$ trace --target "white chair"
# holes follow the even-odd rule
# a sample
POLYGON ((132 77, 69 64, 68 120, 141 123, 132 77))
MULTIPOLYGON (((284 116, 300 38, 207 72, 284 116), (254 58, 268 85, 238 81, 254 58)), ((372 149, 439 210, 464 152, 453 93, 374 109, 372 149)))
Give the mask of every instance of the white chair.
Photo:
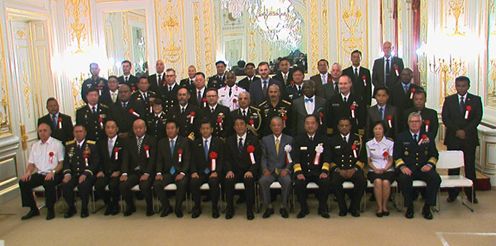
MULTIPOLYGON (((438 162, 436 166, 437 169, 450 169, 461 168, 463 171, 464 165, 464 156, 463 151, 455 150, 457 151, 439 151, 439 157, 438 162)), ((441 175, 441 183, 440 188, 466 188, 470 187, 472 192, 472 201, 474 197, 474 185, 473 181, 467 178, 462 175, 441 175)), ((465 202, 462 194, 462 204, 468 208, 472 212, 475 210, 465 202)), ((439 201, 438 206, 440 209, 439 201)), ((439 197, 439 191, 438 194, 439 197)))

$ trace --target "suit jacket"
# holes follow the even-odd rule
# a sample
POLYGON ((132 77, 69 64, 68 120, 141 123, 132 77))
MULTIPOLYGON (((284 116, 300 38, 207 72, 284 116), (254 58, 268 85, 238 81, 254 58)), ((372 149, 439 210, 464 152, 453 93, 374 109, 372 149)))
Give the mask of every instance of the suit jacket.
POLYGON ((457 94, 446 97, 442 109, 442 118, 443 122, 446 127, 446 131, 444 143, 449 148, 460 148, 466 144, 475 146, 479 145, 477 126, 481 123, 483 112, 481 97, 468 93, 467 94, 465 100, 465 110, 460 111, 459 98, 457 94), (461 129, 464 130, 466 134, 466 139, 460 139, 456 137, 456 131, 461 129), (472 109, 469 111, 467 120, 465 117, 468 105, 472 109))
POLYGON ((135 120, 140 119, 146 119, 145 116, 146 111, 142 103, 138 101, 132 101, 130 100, 125 108, 122 106, 122 102, 118 100, 116 103, 111 106, 112 116, 117 123, 119 127, 119 133, 132 133, 132 125, 135 120))
MULTIPOLYGON (((305 133, 304 122, 305 118, 308 114, 305 107, 305 101, 304 103, 305 95, 294 100, 292 105, 291 116, 291 121, 292 121, 291 125, 293 128, 293 134, 301 134, 305 133)), ((315 107, 314 110, 311 114, 316 115, 319 120, 320 118, 319 134, 325 134, 326 132, 327 121, 326 118, 326 99, 316 96, 315 95, 314 100, 315 107)))
POLYGON ((165 84, 165 72, 164 72, 161 78, 161 81, 158 81, 158 74, 156 73, 149 76, 148 75, 148 80, 150 84, 150 86, 149 90, 153 91, 157 93, 159 92, 158 89, 164 82, 165 84))
POLYGON ((360 67, 359 70, 358 77, 356 77, 354 72, 354 68, 355 67, 351 66, 343 70, 343 75, 348 75, 352 80, 352 90, 355 94, 360 96, 362 100, 366 105, 370 105, 371 104, 372 92, 372 82, 371 84, 372 79, 371 77, 370 70, 364 67, 360 67))
MULTIPOLYGON (((409 130, 399 133, 394 145, 393 156, 395 163, 396 168, 398 169, 405 164, 410 170, 414 171, 419 170, 425 165, 430 164, 435 168, 439 155, 436 147, 435 140, 431 138, 429 142, 422 142, 419 146, 419 141, 414 140, 409 130)), ((420 140, 423 135, 428 135, 424 132, 420 131, 418 138, 420 140)))
POLYGON ((292 71, 290 70, 288 71, 287 80, 285 81, 281 71, 278 71, 272 78, 281 82, 284 87, 288 85, 292 84, 293 81, 292 76, 292 71))
MULTIPOLYGON (((437 138, 437 134, 439 129, 439 125, 438 112, 433 109, 427 108, 423 108, 425 109, 420 110, 423 122, 422 121, 422 126, 421 130, 425 132, 433 139, 437 138), (426 125, 430 125, 427 129, 426 125)), ((405 123, 402 128, 400 126, 400 131, 403 131, 408 129, 407 119, 409 114, 413 112, 420 112, 415 107, 411 107, 413 108, 407 109, 404 113, 403 118, 405 123)))
POLYGON ((76 124, 81 124, 86 127, 87 133, 86 139, 98 141, 100 138, 104 138, 104 125, 108 119, 112 119, 112 113, 110 109, 107 105, 101 104, 99 103, 97 107, 97 112, 95 115, 89 105, 84 105, 77 109, 76 114, 76 124))
POLYGON ((127 154, 128 156, 127 149, 127 145, 126 140, 117 136, 117 137, 114 143, 114 146, 110 155, 108 149, 108 137, 104 138, 97 143, 98 150, 100 159, 97 171, 102 171, 105 175, 109 177, 113 172, 117 171, 121 171, 124 161, 128 161, 127 154))
POLYGON ((341 94, 334 95, 329 102, 328 109, 329 110, 328 117, 328 134, 332 134, 337 132, 337 128, 338 120, 344 117, 350 118, 352 125, 352 133, 359 133, 360 135, 364 135, 365 124, 366 116, 366 109, 365 105, 360 98, 352 93, 350 93, 345 104, 341 95, 341 94), (355 114, 353 119, 351 111, 352 112, 351 108, 352 104, 355 104, 355 114))
POLYGON ((331 161, 330 165, 332 170, 334 170, 337 168, 345 170, 354 168, 363 169, 367 159, 366 152, 366 147, 360 135, 351 133, 349 135, 348 141, 344 141, 342 136, 338 133, 331 137, 329 141, 329 146, 331 154, 331 161), (352 149, 355 147, 355 150, 352 149))
MULTIPOLYGON (((320 73, 310 77, 310 80, 313 80, 315 83, 316 95, 326 98, 328 100, 332 96, 331 94, 328 98, 326 95, 323 89, 324 85, 333 83, 331 74, 329 73, 327 73, 327 82, 328 83, 324 84, 322 82, 321 74, 320 73)), ((332 90, 332 87, 328 87, 331 88, 332 90)))
MULTIPOLYGON (((390 99, 390 103, 391 105, 396 107, 398 111, 399 112, 403 112, 408 109, 412 107, 413 107, 413 94, 414 92, 422 89, 421 87, 412 83, 411 82, 407 93, 406 94, 404 90, 401 82, 395 84, 390 90, 391 95, 390 99)), ((407 119, 403 117, 402 113, 401 115, 399 115, 400 124, 400 128, 402 128, 406 123, 407 125, 407 119)))
POLYGON ((189 138, 194 141, 195 136, 200 136, 199 130, 200 126, 201 119, 203 118, 201 109, 197 105, 188 104, 184 113, 181 113, 180 105, 177 104, 168 112, 167 119, 175 119, 179 127, 179 134, 180 136, 189 138))
POLYGON ((244 89, 249 92, 251 84, 255 81, 260 80, 260 78, 256 76, 253 77, 251 83, 248 77, 246 77, 238 82, 238 86, 244 89))
POLYGON ((127 140, 127 155, 124 155, 125 159, 122 164, 122 173, 134 174, 141 175, 147 173, 153 176, 155 173, 156 158, 156 154, 157 146, 155 138, 145 134, 140 148, 138 152, 137 140, 135 136, 130 136, 127 140), (148 156, 146 150, 148 148, 148 156))
POLYGON ((293 166, 293 170, 295 175, 301 174, 308 175, 313 175, 317 176, 324 172, 325 173, 329 173, 330 169, 330 152, 328 148, 328 139, 326 135, 316 133, 312 141, 308 136, 306 132, 298 135, 294 140, 294 142, 291 154, 294 165, 293 166), (318 161, 318 165, 315 165, 314 162, 316 155, 316 148, 320 144, 324 149, 320 156, 318 161))
POLYGON ((373 126, 375 122, 382 121, 386 126, 385 132, 385 136, 390 138, 395 139, 399 132, 401 132, 399 122, 399 114, 396 107, 389 105, 385 105, 384 114, 384 120, 383 120, 379 111, 378 105, 377 104, 367 109, 366 124, 365 131, 366 129, 366 139, 370 139, 374 137, 373 130, 373 126))
POLYGON ((145 92, 146 95, 141 94, 139 90, 132 94, 130 99, 131 101, 135 101, 143 106, 145 115, 144 117, 147 116, 152 113, 152 109, 150 101, 150 97, 154 97, 157 96, 157 93, 153 91, 149 90, 150 91, 145 92))
POLYGON ((95 141, 91 140, 85 140, 81 146, 81 148, 78 147, 75 139, 70 141, 66 142, 66 151, 64 160, 63 165, 63 174, 70 174, 74 177, 71 178, 76 178, 83 174, 87 176, 95 175, 99 164, 99 157, 95 141), (87 160, 84 159, 87 154, 87 160))
POLYGON ((107 105, 111 105, 113 103, 112 100, 111 96, 110 91, 107 87, 105 87, 101 90, 99 90, 99 102, 104 104, 107 105))
POLYGON ((387 80, 385 84, 385 71, 384 56, 375 60, 372 71, 372 82, 375 87, 384 86, 390 88, 399 81, 401 72, 404 68, 403 60, 398 57, 390 57, 390 67, 391 67, 389 76, 387 76, 387 80))
POLYGON ((209 147, 207 155, 205 155, 204 146, 204 141, 202 137, 197 138, 192 145, 192 149, 191 173, 197 172, 202 174, 209 175, 212 171, 212 162, 211 153, 215 152, 217 155, 215 162, 215 172, 223 175, 223 171, 225 159, 225 145, 223 141, 219 138, 212 136, 210 140, 209 147))
POLYGON ((233 123, 231 117, 229 108, 220 104, 217 104, 214 112, 211 112, 210 107, 202 108, 202 116, 210 121, 213 127, 213 136, 218 137, 222 139, 226 139, 226 138, 233 133, 233 123))
POLYGON ((190 143, 188 139, 180 136, 178 136, 176 140, 174 148, 171 154, 169 138, 167 136, 158 142, 158 148, 156 170, 157 173, 168 174, 173 175, 173 176, 182 172, 186 175, 189 173, 190 165, 191 152, 190 151, 190 143), (179 161, 179 155, 182 150, 181 159, 179 161))
POLYGON ((56 126, 54 126, 50 113, 38 119, 38 125, 42 123, 46 123, 46 124, 50 125, 52 132, 51 137, 52 137, 59 140, 63 143, 66 143, 65 142, 73 139, 73 125, 71 117, 67 115, 63 114, 59 112, 56 126))
MULTIPOLYGON (((264 94, 262 88, 262 79, 258 80, 254 80, 250 85, 249 92, 250 92, 251 100, 252 105, 258 105, 265 100, 268 99, 268 95, 264 94)), ((273 79, 269 79, 268 81, 267 90, 268 92, 268 87, 273 84, 275 84, 279 85, 280 90, 281 94, 281 98, 286 98, 285 88, 281 82, 277 80, 273 79)))
POLYGON ((319 93, 318 94, 316 90, 316 95, 324 95, 320 97, 324 97, 327 101, 331 100, 331 99, 334 95, 339 94, 339 91, 336 91, 332 79, 331 82, 322 86, 319 93))
MULTIPOLYGON (((137 88, 138 78, 135 76, 131 74, 130 75, 127 83, 131 88, 131 89, 133 92, 137 90, 137 88)), ((120 85, 121 84, 125 83, 124 79, 124 75, 118 77, 118 81, 120 85)))
POLYGON ((202 106, 203 108, 206 104, 206 93, 208 88, 206 86, 205 89, 203 91, 201 99, 203 101, 199 102, 198 97, 198 92, 196 88, 194 90, 190 97, 189 104, 195 105, 201 108, 202 106))
POLYGON ((261 142, 262 151, 261 166, 262 172, 267 169, 272 173, 276 172, 278 175, 278 171, 282 169, 290 169, 292 165, 286 157, 287 155, 285 151, 285 145, 293 146, 293 138, 290 136, 285 134, 281 134, 280 139, 279 150, 277 153, 275 143, 275 138, 273 134, 263 137, 261 142))
POLYGON ((236 133, 227 139, 226 162, 226 173, 230 171, 234 172, 236 176, 243 175, 246 171, 251 171, 256 178, 259 173, 259 169, 261 156, 262 152, 260 144, 258 140, 255 136, 247 134, 244 140, 244 145, 241 153, 238 147, 238 138, 236 133), (250 155, 247 150, 248 146, 253 146, 255 149, 254 153, 255 160, 255 164, 252 164, 250 157, 250 155))

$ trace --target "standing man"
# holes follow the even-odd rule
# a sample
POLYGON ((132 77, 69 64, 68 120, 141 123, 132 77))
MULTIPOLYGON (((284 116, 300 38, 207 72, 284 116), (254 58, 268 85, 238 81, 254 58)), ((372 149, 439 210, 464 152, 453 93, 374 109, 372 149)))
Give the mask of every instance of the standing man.
POLYGON ((262 138, 262 155, 261 164, 263 176, 259 180, 263 197, 263 203, 266 210, 263 215, 263 218, 267 218, 274 214, 274 210, 271 203, 271 192, 270 187, 273 182, 279 182, 281 186, 281 192, 282 200, 279 212, 283 218, 289 218, 288 207, 288 199, 292 184, 291 175, 291 160, 290 153, 293 143, 293 138, 290 136, 282 133, 283 128, 282 119, 276 116, 271 119, 270 126, 273 134, 266 136, 262 138))
POLYGON ((247 91, 249 91, 251 84, 255 81, 261 79, 258 77, 254 75, 256 75, 256 71, 255 64, 250 62, 245 65, 245 71, 246 77, 238 82, 238 86, 246 90, 247 91))
POLYGON ((348 75, 352 80, 352 87, 354 94, 359 95, 364 103, 369 106, 371 105, 372 86, 371 79, 371 75, 370 70, 366 68, 361 66, 362 53, 358 50, 354 50, 351 54, 351 59, 352 65, 349 67, 343 70, 343 74, 348 75))
POLYGON ((22 203, 22 207, 29 207, 30 211, 20 219, 26 220, 31 218, 40 214, 34 198, 33 188, 43 185, 45 192, 45 202, 47 209, 47 214, 46 219, 50 220, 55 217, 54 206, 56 199, 56 187, 60 182, 62 178, 60 174, 63 167, 64 155, 64 146, 60 141, 50 136, 51 132, 50 124, 42 123, 38 126, 38 135, 40 139, 31 146, 31 150, 29 153, 28 164, 24 173, 19 180, 19 185, 21 193, 22 203))
MULTIPOLYGON (((190 96, 189 91, 185 88, 179 88, 177 95, 178 104, 176 105, 168 112, 167 119, 173 119, 177 123, 179 130, 179 135, 186 138, 193 140, 199 135, 199 123, 202 118, 202 110, 198 106, 188 103, 190 96)), ((199 77, 197 75, 197 80, 199 77)))
POLYGON ((120 131, 119 133, 122 137, 126 137, 132 133, 132 128, 133 122, 137 119, 145 119, 145 110, 142 101, 135 100, 131 100, 131 91, 130 87, 126 84, 122 84, 119 88, 119 99, 111 108, 112 114, 112 118, 118 122, 120 131))
POLYGON ((422 119, 421 114, 414 112, 408 116, 408 123, 409 129, 398 136, 395 142, 393 154, 396 168, 398 172, 397 180, 400 188, 403 194, 405 207, 408 207, 404 217, 410 219, 414 217, 413 198, 414 194, 413 183, 414 180, 423 180, 427 185, 424 199, 425 201, 422 213, 425 219, 431 220, 433 217, 431 210, 431 206, 435 206, 437 194, 439 190, 441 179, 439 175, 435 170, 435 166, 438 160, 438 153, 434 139, 430 139, 426 133, 421 131, 422 119))
POLYGON ((333 96, 338 94, 340 93, 339 86, 339 78, 341 77, 342 73, 342 66, 338 63, 333 63, 331 67, 331 74, 330 72, 331 77, 329 82, 321 87, 321 89, 316 90, 321 96, 325 97, 328 102, 333 96))
POLYGON ((166 70, 166 74, 165 83, 161 86, 159 88, 159 96, 160 94, 162 100, 162 104, 164 108, 164 112, 167 113, 177 104, 177 91, 178 91, 180 87, 176 82, 176 74, 174 69, 170 68, 166 70))
POLYGON ((303 86, 304 72, 301 67, 297 67, 293 70, 292 75, 293 82, 285 86, 286 92, 288 96, 290 101, 292 101, 302 96, 303 94, 303 86))
POLYGON ((273 84, 277 84, 281 91, 282 98, 285 98, 284 94, 284 90, 281 82, 277 80, 269 78, 270 70, 268 62, 261 62, 258 66, 258 72, 261 77, 261 80, 254 80, 250 85, 250 89, 249 89, 251 96, 252 102, 254 105, 258 105, 264 101, 268 98, 268 90, 269 86, 273 84))
POLYGON ((97 149, 96 142, 91 140, 86 140, 86 129, 81 125, 76 125, 74 128, 74 135, 75 139, 66 143, 66 149, 64 161, 62 186, 63 196, 68 206, 68 209, 64 215, 64 218, 70 218, 76 213, 74 188, 78 187, 78 192, 81 198, 81 218, 85 218, 89 216, 88 207, 89 197, 92 191, 96 179, 95 175, 100 161, 97 149))
POLYGON ((47 111, 48 109, 48 114, 38 119, 38 125, 45 123, 51 126, 52 137, 64 143, 69 140, 73 139, 73 135, 72 130, 73 129, 72 120, 70 116, 63 114, 59 112, 59 106, 58 101, 52 97, 47 99, 46 105, 47 111))
POLYGON ((118 98, 118 94, 119 84, 118 79, 116 76, 112 75, 108 77, 108 89, 107 93, 105 93, 99 98, 99 102, 108 106, 110 106, 117 102, 118 98))
MULTIPOLYGON (((426 107, 426 93, 423 89, 415 92, 413 100, 413 107, 406 110, 403 119, 406 119, 410 113, 415 112, 419 112, 421 115, 423 120, 422 125, 422 131, 425 131, 429 135, 431 139, 436 139, 439 127, 439 123, 438 114, 436 110, 426 107)), ((407 123, 404 127, 408 127, 407 123)))
POLYGON ((236 110, 239 106, 239 95, 240 93, 245 91, 245 90, 237 85, 236 84, 236 76, 234 73, 230 72, 226 72, 226 78, 227 76, 226 82, 225 80, 226 85, 218 90, 219 98, 219 103, 227 107, 232 111, 236 110))
MULTIPOLYGON (((400 74, 400 78, 401 82, 397 83, 390 87, 391 93, 391 105, 396 107, 399 112, 404 112, 409 108, 413 107, 413 97, 416 92, 423 89, 417 85, 412 83, 413 71, 408 68, 404 68, 400 74)), ((400 128, 402 131, 407 124, 406 119, 407 118, 403 118, 400 114, 400 128)))
MULTIPOLYGON (((444 144, 447 146, 448 150, 462 150, 464 154, 465 170, 466 177, 472 180, 476 185, 475 158, 476 149, 479 144, 478 133, 477 128, 481 121, 483 113, 481 98, 468 92, 470 85, 470 78, 463 76, 455 78, 455 86, 457 93, 453 95, 446 97, 442 109, 442 120, 446 127, 446 131, 444 144)), ((450 188, 449 193, 448 202, 454 202, 460 190, 450 188)), ((474 203, 478 203, 475 194, 471 195, 468 188, 465 191, 470 202, 474 203)), ((460 169, 449 170, 449 175, 459 175, 460 169)))
MULTIPOLYGON (((178 135, 179 131, 177 123, 173 120, 169 120, 166 124, 166 133, 167 137, 159 141, 158 148, 157 163, 156 168, 157 174, 155 178, 154 189, 156 192, 161 204, 161 212, 160 216, 164 217, 171 213, 172 209, 167 196, 167 191, 163 189, 168 185, 173 183, 177 186, 175 207, 174 211, 177 217, 179 218, 183 217, 182 204, 185 199, 188 181, 191 154, 190 151, 190 142, 185 138, 178 135)), ((186 90, 186 88, 181 88, 182 90, 186 90)))
POLYGON ((248 124, 248 133, 253 135, 257 137, 259 136, 259 130, 262 124, 262 117, 259 109, 253 106, 250 106, 251 104, 250 94, 246 91, 239 94, 239 108, 231 112, 231 119, 234 119, 238 117, 242 117, 248 124))
POLYGON ((196 72, 196 67, 192 65, 191 64, 188 68, 188 77, 180 81, 180 85, 181 87, 185 87, 189 90, 191 94, 194 94, 195 88, 195 78, 197 71, 196 72))
POLYGON ((86 128, 87 132, 86 139, 97 141, 104 137, 104 125, 107 120, 111 118, 111 111, 108 106, 103 104, 99 103, 99 96, 97 88, 91 88, 88 92, 86 97, 87 99, 87 104, 81 107, 76 110, 76 124, 82 125, 86 128))
POLYGON ((208 80, 208 85, 207 83, 208 88, 213 88, 218 89, 225 85, 224 84, 226 78, 225 76, 226 66, 227 66, 225 62, 223 61, 218 61, 215 63, 217 72, 216 75, 211 76, 208 80))
POLYGON ((373 73, 372 82, 375 87, 383 86, 384 87, 390 88, 398 82, 401 73, 404 67, 403 61, 400 57, 392 56, 392 43, 389 41, 384 42, 382 49, 384 56, 375 60, 372 71, 373 73))
POLYGON ((305 131, 304 124, 304 120, 306 116, 312 114, 319 118, 319 134, 325 134, 327 122, 326 121, 326 102, 324 98, 319 97, 315 95, 315 81, 307 80, 303 85, 303 97, 298 98, 293 101, 291 113, 291 125, 293 128, 293 134, 303 134, 305 131))
POLYGON ((331 76, 328 71, 329 71, 329 62, 325 59, 320 59, 318 62, 317 66, 319 73, 310 77, 310 81, 311 80, 315 81, 317 94, 322 97, 326 97, 322 90, 323 86, 323 85, 327 84, 331 82, 331 76))
POLYGON ((138 78, 135 76, 131 74, 132 65, 130 61, 129 60, 125 60, 121 63, 123 74, 123 75, 118 78, 119 84, 128 84, 132 90, 132 92, 136 91, 137 88, 136 85, 138 82, 138 78))
POLYGON ((291 64, 288 58, 286 56, 279 60, 278 69, 279 71, 272 78, 280 82, 285 87, 288 85, 292 84, 293 79, 292 78, 291 64))
POLYGON ((165 65, 163 61, 159 59, 159 60, 156 61, 156 73, 149 76, 148 75, 148 79, 150 86, 150 90, 156 93, 159 93, 159 89, 163 84, 164 79, 165 81, 165 75, 164 71, 165 69, 165 65))
POLYGON ((281 87, 276 84, 271 84, 268 89, 269 98, 260 103, 258 107, 261 111, 262 117, 262 128, 260 132, 262 135, 260 136, 265 136, 271 134, 269 126, 270 124, 270 120, 273 116, 277 116, 281 117, 283 121, 284 131, 286 134, 290 134, 291 128, 291 114, 292 106, 291 102, 281 99, 281 87))
POLYGON ((371 139, 374 137, 373 130, 374 125, 378 121, 382 121, 385 127, 384 132, 386 136, 394 140, 400 131, 399 120, 400 117, 396 107, 390 105, 388 102, 390 95, 389 89, 385 87, 378 87, 374 89, 374 97, 377 103, 375 105, 368 108, 367 109, 365 128, 366 134, 366 139, 371 139))
POLYGON ((96 63, 91 63, 89 66, 91 77, 85 80, 82 85, 81 90, 81 97, 86 103, 86 95, 89 89, 94 88, 97 86, 100 81, 102 81, 103 82, 105 87, 106 87, 108 83, 106 79, 102 78, 99 76, 100 70, 99 65, 96 63))
POLYGON ((206 99, 205 97, 207 88, 205 84, 205 74, 201 72, 198 72, 195 76, 195 88, 194 93, 190 94, 191 95, 192 95, 189 102, 192 104, 197 106, 201 108, 202 107, 206 107, 206 99))

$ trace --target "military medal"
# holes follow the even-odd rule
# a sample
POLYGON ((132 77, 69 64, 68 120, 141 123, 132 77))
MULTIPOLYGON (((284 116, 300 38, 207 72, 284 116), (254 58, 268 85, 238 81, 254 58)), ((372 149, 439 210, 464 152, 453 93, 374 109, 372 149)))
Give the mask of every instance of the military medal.
POLYGON ((182 161, 182 156, 183 152, 182 148, 180 148, 177 150, 178 154, 178 162, 181 163, 182 161))
POLYGON ((128 111, 129 113, 139 118, 141 116, 132 108, 131 107, 128 111))
POLYGON ((211 168, 212 172, 215 172, 216 170, 216 160, 218 156, 218 155, 215 151, 211 151, 213 152, 210 152, 209 156, 211 160, 211 168))
POLYGON ((249 125, 254 128, 254 120, 253 119, 249 119, 249 125))
POLYGON ((469 114, 472 109, 473 108, 469 105, 466 106, 465 116, 464 117, 466 121, 469 117, 469 114))
POLYGON ((100 115, 98 119, 98 120, 101 128, 105 127, 103 125, 103 117, 100 115))
POLYGON ((249 145, 248 147, 247 145, 247 151, 249 154, 252 165, 255 165, 256 161, 255 163, 255 159, 254 155, 255 147, 253 145, 249 145))
POLYGON ((217 118, 217 123, 219 126, 221 132, 223 129, 223 113, 220 113, 217 118))
POLYGON ((315 148, 315 150, 316 154, 314 160, 314 165, 318 165, 320 161, 320 156, 324 149, 323 148, 323 144, 322 143, 318 144, 315 148))

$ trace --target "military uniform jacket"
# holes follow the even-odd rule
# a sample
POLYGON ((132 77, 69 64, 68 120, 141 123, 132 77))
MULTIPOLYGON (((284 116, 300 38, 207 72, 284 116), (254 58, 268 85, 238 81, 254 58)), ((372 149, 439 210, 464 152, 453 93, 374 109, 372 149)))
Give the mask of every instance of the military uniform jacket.
POLYGON ((239 98, 239 94, 245 91, 244 89, 235 84, 231 87, 227 86, 227 85, 219 89, 218 90, 219 99, 218 103, 223 105, 229 108, 230 111, 236 110, 239 106, 238 102, 239 98), (229 95, 229 92, 231 92, 231 95, 229 95))
POLYGON ((425 165, 431 164, 434 168, 438 160, 438 152, 435 143, 435 139, 431 138, 430 137, 429 141, 424 140, 420 141, 424 135, 428 136, 425 132, 421 131, 419 132, 418 141, 414 140, 410 131, 405 131, 400 133, 396 140, 394 144, 393 156, 395 161, 396 168, 400 168, 401 166, 405 165, 413 171, 422 169, 421 168, 425 165))
POLYGON ((109 153, 108 144, 108 138, 102 139, 97 143, 100 160, 97 171, 102 171, 106 176, 110 176, 114 172, 121 171, 123 164, 124 166, 124 161, 128 161, 127 154, 128 156, 127 149, 127 145, 125 140, 117 136, 111 153, 109 153))
POLYGON ((243 174, 247 171, 251 171, 256 177, 259 173, 262 150, 258 139, 254 136, 247 134, 244 140, 244 145, 241 152, 238 147, 238 137, 236 133, 227 139, 227 147, 225 165, 225 172, 231 171, 238 175, 243 174), (250 156, 248 149, 249 146, 253 146, 255 148, 254 152, 255 164, 252 164, 250 156))
POLYGON ((207 155, 205 155, 204 146, 204 140, 201 136, 194 141, 192 149, 191 173, 197 172, 202 174, 209 175, 212 171, 212 153, 215 152, 217 156, 215 160, 215 172, 221 174, 223 173, 226 146, 222 140, 216 137, 212 136, 209 143, 209 147, 207 155))
POLYGON ((187 88, 191 95, 193 96, 196 89, 195 90, 194 80, 193 80, 189 78, 185 78, 180 81, 180 87, 185 88, 187 88))
POLYGON ((413 112, 420 112, 423 121, 422 124, 421 130, 427 133, 431 139, 433 139, 437 137, 438 130, 439 128, 439 124, 438 113, 433 109, 428 108, 424 108, 420 111, 413 107, 411 108, 406 110, 403 117, 405 123, 403 126, 403 130, 409 129, 407 123, 408 115, 413 112))
POLYGON ((104 82, 105 86, 108 86, 108 82, 106 79, 99 77, 95 80, 94 80, 90 77, 83 82, 81 89, 81 97, 86 103, 86 96, 89 89, 96 87, 99 82, 102 81, 104 82))
POLYGON ((442 120, 446 127, 446 133, 444 143, 446 145, 456 147, 462 147, 464 142, 475 145, 479 145, 479 142, 477 128, 481 121, 483 113, 481 98, 467 92, 465 100, 465 109, 461 113, 460 108, 459 99, 457 94, 446 97, 442 111, 442 120), (464 129, 467 138, 463 140, 456 137, 456 130, 460 129, 464 129), (468 107, 470 107, 467 120, 464 118, 468 107))
POLYGON ((297 84, 290 84, 285 86, 286 88, 286 93, 288 96, 289 100, 293 101, 295 99, 302 96, 303 94, 303 82, 300 86, 299 84, 300 89, 299 91, 296 85, 297 84))
POLYGON ((112 113, 112 117, 116 122, 118 124, 120 133, 132 133, 132 125, 135 120, 140 119, 145 119, 145 111, 144 107, 142 103, 138 101, 131 101, 131 100, 127 103, 126 107, 123 107, 122 102, 118 100, 116 103, 111 106, 112 113))
POLYGON ((280 100, 274 108, 269 100, 265 100, 257 107, 261 110, 262 118, 262 127, 261 132, 263 136, 271 134, 270 125, 270 121, 272 117, 277 116, 282 117, 285 127, 283 131, 285 134, 292 135, 291 132, 291 109, 292 103, 288 101, 284 100, 280 100))
POLYGON ((221 75, 216 74, 208 78, 208 81, 207 88, 212 88, 219 89, 225 85, 225 81, 226 77, 225 74, 221 75))
POLYGON ((202 113, 201 109, 197 106, 190 104, 188 104, 184 112, 181 114, 181 105, 175 105, 169 112, 167 116, 168 119, 175 119, 179 127, 179 136, 186 137, 194 141, 195 136, 199 136, 199 132, 200 124, 202 117, 202 113))
POLYGON ((147 117, 147 134, 152 136, 158 141, 165 137, 165 128, 167 120, 166 112, 162 112, 158 115, 153 114, 147 117))
POLYGON ((324 172, 325 173, 329 173, 330 169, 330 152, 328 148, 328 140, 327 136, 320 134, 315 134, 313 140, 310 140, 309 136, 305 133, 299 135, 295 138, 291 154, 294 165, 293 166, 293 170, 295 175, 301 174, 308 175, 315 175, 317 176, 324 172), (315 166, 316 153, 317 155, 316 148, 318 145, 322 146, 323 150, 318 160, 318 164, 315 166))
POLYGON ((141 147, 138 152, 137 138, 134 135, 129 137, 127 141, 127 155, 125 155, 126 158, 123 162, 122 169, 122 173, 135 174, 141 175, 139 174, 147 173, 151 175, 154 174, 156 161, 156 142, 154 138, 150 136, 145 134, 142 142, 141 147))
POLYGON ((347 142, 344 141, 342 136, 339 133, 332 136, 329 142, 330 146, 331 158, 331 169, 334 170, 338 168, 344 170, 356 168, 359 169, 363 169, 366 161, 366 147, 363 141, 361 136, 357 134, 350 133, 347 142))
POLYGON ((138 90, 131 95, 130 101, 135 101, 143 105, 144 111, 144 112, 146 116, 152 113, 152 109, 151 107, 150 100, 149 102, 150 97, 155 96, 158 94, 153 91, 151 91, 143 92, 143 94, 138 90))
POLYGON ((338 120, 344 117, 350 118, 352 125, 352 132, 364 135, 365 122, 366 118, 366 108, 364 103, 357 96, 352 93, 350 93, 347 98, 347 102, 345 103, 341 94, 337 94, 333 96, 329 102, 328 109, 330 112, 328 115, 328 134, 332 134, 337 133, 337 128, 338 120), (352 112, 351 108, 354 104, 354 117, 352 117, 352 112))
POLYGON ((97 113, 93 113, 89 105, 85 105, 76 110, 76 124, 80 124, 86 126, 87 134, 86 139, 98 141, 100 139, 104 137, 104 125, 108 119, 112 118, 111 111, 107 105, 102 104, 98 104, 97 109, 97 113))
POLYGON ((179 86, 175 84, 174 85, 171 91, 169 91, 169 88, 167 84, 165 86, 161 86, 158 88, 160 97, 161 97, 162 101, 163 111, 167 114, 176 104, 177 106, 177 93, 179 89, 179 86))
POLYGON ((248 134, 252 134, 257 137, 259 136, 259 131, 262 124, 262 117, 259 109, 253 106, 249 106, 247 109, 246 116, 244 117, 243 116, 242 109, 240 108, 236 110, 231 112, 231 119, 235 119, 237 117, 243 117, 248 125, 248 134))
POLYGON ((165 175, 165 174, 176 175, 180 173, 184 173, 185 175, 189 173, 190 165, 191 154, 190 149, 190 143, 188 139, 180 136, 176 138, 173 152, 171 154, 169 138, 167 137, 159 141, 158 146, 158 150, 156 168, 156 172, 165 175), (181 154, 181 160, 178 159, 181 154))
POLYGON ((66 142, 66 151, 63 166, 63 174, 70 174, 76 177, 83 175, 89 176, 90 175, 94 175, 98 169, 99 161, 99 157, 97 149, 96 142, 92 140, 85 140, 81 146, 81 148, 78 147, 76 140, 73 140, 66 142))
POLYGON ((215 112, 211 112, 210 108, 207 104, 207 108, 202 108, 203 111, 202 116, 208 118, 211 123, 213 127, 213 135, 221 138, 222 139, 226 139, 233 131, 233 125, 232 120, 230 116, 230 111, 228 107, 218 104, 217 104, 214 111, 215 112))
POLYGON ((58 115, 57 121, 55 125, 52 119, 52 115, 48 114, 38 119, 38 125, 42 123, 46 123, 46 124, 50 125, 52 132, 51 137, 52 137, 59 140, 63 143, 64 143, 73 139, 73 126, 71 117, 67 115, 63 114, 59 112, 58 115))

